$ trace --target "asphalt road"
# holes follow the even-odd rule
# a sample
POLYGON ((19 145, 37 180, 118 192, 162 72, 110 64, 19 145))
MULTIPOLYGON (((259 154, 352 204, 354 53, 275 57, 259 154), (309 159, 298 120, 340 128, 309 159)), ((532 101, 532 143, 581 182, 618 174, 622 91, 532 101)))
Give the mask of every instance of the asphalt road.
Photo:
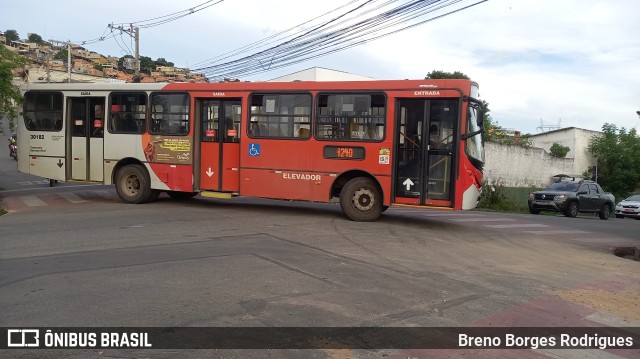
MULTIPOLYGON (((52 188, 27 177, 18 178, 23 184, 6 185, 4 175, 0 185, 10 189, 1 193, 4 203, 16 210, 0 218, 0 327, 55 326, 103 327, 108 326, 206 327, 211 326, 430 326, 640 326, 640 271, 637 262, 611 255, 611 247, 636 244, 639 221, 612 219, 605 222, 589 216, 572 218, 475 212, 442 212, 392 208, 374 224, 347 221, 337 205, 296 203, 245 198, 227 201, 198 198, 180 203, 163 195, 157 202, 141 205, 126 205, 116 199, 112 187, 76 187, 72 184, 52 188)), ((172 358, 177 357, 271 357, 360 358, 455 357, 466 354, 475 357, 582 357, 588 353, 578 350, 496 351, 370 350, 206 350, 177 352, 169 350, 0 351, 0 356, 93 358, 128 357, 172 358)), ((640 352, 617 350, 607 354, 633 358, 640 352)))

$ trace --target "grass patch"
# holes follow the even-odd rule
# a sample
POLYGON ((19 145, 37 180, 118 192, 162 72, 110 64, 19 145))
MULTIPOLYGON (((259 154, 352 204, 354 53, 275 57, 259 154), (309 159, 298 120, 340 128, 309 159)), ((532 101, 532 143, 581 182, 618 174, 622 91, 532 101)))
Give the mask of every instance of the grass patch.
POLYGON ((509 212, 528 213, 528 202, 529 194, 540 189, 536 187, 507 187, 498 182, 490 184, 485 182, 483 185, 483 191, 477 209, 509 212))

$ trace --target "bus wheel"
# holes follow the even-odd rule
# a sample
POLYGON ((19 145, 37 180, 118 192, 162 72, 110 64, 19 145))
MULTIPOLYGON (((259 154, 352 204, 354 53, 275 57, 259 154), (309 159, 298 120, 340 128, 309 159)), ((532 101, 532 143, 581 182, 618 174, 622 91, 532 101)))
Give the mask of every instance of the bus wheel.
POLYGON ((152 202, 157 200, 161 192, 162 191, 158 190, 153 189, 152 188, 151 193, 147 201, 145 202, 152 202))
POLYGON ((371 179, 363 177, 358 177, 349 181, 342 189, 340 195, 340 203, 343 211, 349 219, 356 221, 375 221, 381 214, 383 209, 382 198, 380 192, 375 184, 371 179))
POLYGON ((151 197, 152 193, 149 176, 146 170, 142 165, 126 165, 118 171, 116 178, 116 191, 123 202, 128 203, 133 203, 137 204, 147 202, 151 197))
POLYGON ((177 200, 185 200, 189 199, 193 197, 198 193, 196 192, 190 192, 172 191, 167 191, 167 193, 172 199, 177 200))

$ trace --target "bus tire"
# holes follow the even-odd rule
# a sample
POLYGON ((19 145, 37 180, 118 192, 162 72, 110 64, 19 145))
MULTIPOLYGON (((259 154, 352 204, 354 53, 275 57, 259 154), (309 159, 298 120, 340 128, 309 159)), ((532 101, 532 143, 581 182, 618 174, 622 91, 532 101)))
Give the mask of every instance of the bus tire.
POLYGON ((193 197, 198 193, 196 192, 191 192, 171 191, 167 191, 167 193, 172 199, 177 200, 187 200, 193 197))
POLYGON ((157 200, 161 192, 160 190, 153 189, 152 188, 151 193, 147 201, 148 202, 152 202, 157 200))
POLYGON ((141 165, 135 164, 131 164, 123 167, 117 172, 115 185, 117 193, 123 202, 133 204, 145 203, 150 199, 153 193, 152 189, 150 187, 150 180, 149 175, 145 168, 141 165))
POLYGON ((342 189, 340 195, 340 204, 343 211, 350 220, 357 221, 367 222, 374 221, 379 218, 383 210, 382 196, 378 188, 371 179, 364 177, 357 177, 347 182, 342 189))

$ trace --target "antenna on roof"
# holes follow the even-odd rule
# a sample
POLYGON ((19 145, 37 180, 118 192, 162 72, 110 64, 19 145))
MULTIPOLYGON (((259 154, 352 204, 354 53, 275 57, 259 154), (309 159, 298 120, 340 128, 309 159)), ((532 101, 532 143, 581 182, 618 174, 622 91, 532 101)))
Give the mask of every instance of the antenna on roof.
POLYGON ((547 124, 545 124, 541 117, 540 122, 540 126, 537 127, 538 132, 544 132, 562 128, 561 127, 561 118, 558 119, 558 121, 557 125, 547 124))

